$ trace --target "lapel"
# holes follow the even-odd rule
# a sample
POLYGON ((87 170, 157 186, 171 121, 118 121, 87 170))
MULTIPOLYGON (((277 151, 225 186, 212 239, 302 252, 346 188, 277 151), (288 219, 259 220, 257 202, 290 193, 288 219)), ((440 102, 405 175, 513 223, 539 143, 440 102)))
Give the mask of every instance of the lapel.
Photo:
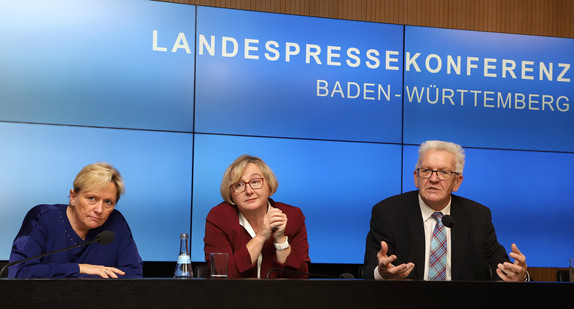
POLYGON ((451 248, 452 252, 451 257, 451 272, 453 280, 457 280, 457 274, 462 274, 462 268, 465 263, 464 258, 466 250, 466 246, 468 239, 470 224, 470 218, 466 209, 456 196, 452 195, 451 211, 451 215, 454 219, 455 223, 451 230, 451 248))
POLYGON ((408 209, 408 222, 412 245, 413 251, 415 255, 413 263, 415 264, 415 268, 412 271, 417 273, 412 275, 416 279, 422 279, 424 274, 424 270, 425 258, 424 253, 425 249, 424 228, 418 197, 418 191, 412 191, 414 194, 409 194, 406 202, 404 206, 408 209))

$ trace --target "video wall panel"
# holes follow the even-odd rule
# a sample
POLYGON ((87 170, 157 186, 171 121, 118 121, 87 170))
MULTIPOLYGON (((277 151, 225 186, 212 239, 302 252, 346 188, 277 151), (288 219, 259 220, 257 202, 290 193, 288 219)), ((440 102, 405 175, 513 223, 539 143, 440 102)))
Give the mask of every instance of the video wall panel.
POLYGON ((126 217, 143 260, 169 261, 177 258, 180 232, 190 231, 191 201, 191 172, 193 148, 193 136, 189 134, 146 131, 12 123, 0 123, 0 195, 2 199, 0 206, 0 259, 8 259, 13 241, 28 210, 37 204, 65 204, 69 202, 69 193, 76 175, 86 165, 101 161, 110 163, 118 169, 124 178, 126 193, 115 207, 126 217))
POLYGON ((405 113, 404 142, 408 144, 418 144, 428 139, 437 139, 453 141, 463 145, 474 147, 560 151, 574 152, 574 110, 571 106, 574 102, 574 40, 569 39, 468 31, 405 26, 405 92, 404 101, 405 113))
POLYGON ((196 93, 196 132, 265 136, 401 143, 402 112, 401 97, 403 26, 324 19, 203 7, 198 7, 196 46, 197 50, 196 93))
POLYGON ((136 0, 112 0, 90 1, 62 0, 52 1, 29 0, 25 1, 3 1, 0 13, 0 40, 3 46, 0 51, 0 121, 10 121, 106 127, 180 131, 192 132, 193 128, 193 108, 195 7, 191 6, 136 0), (184 43, 185 34, 189 35, 189 43, 184 43))
POLYGON ((298 207, 303 211, 306 221, 311 260, 323 263, 338 263, 342 261, 361 261, 364 253, 364 239, 368 231, 371 207, 385 197, 400 193, 400 179, 395 176, 400 174, 401 146, 369 143, 341 142, 212 135, 197 134, 195 138, 193 211, 192 230, 192 260, 200 260, 204 259, 203 240, 205 228, 205 219, 210 209, 223 201, 219 190, 223 174, 228 166, 239 156, 246 153, 263 158, 273 171, 279 182, 278 190, 272 198, 277 201, 298 207))
MULTIPOLYGON (((574 249, 574 244, 570 240, 574 232, 574 225, 570 224, 574 211, 571 198, 568 193, 568 180, 574 172, 574 153, 559 153, 467 148, 463 182, 459 190, 454 194, 474 200, 490 208, 498 240, 510 253, 511 243, 516 243, 518 247, 527 258, 527 264, 531 266, 547 266, 564 267, 574 249)), ((404 146, 403 191, 415 190, 413 174, 418 156, 418 146, 404 146)))

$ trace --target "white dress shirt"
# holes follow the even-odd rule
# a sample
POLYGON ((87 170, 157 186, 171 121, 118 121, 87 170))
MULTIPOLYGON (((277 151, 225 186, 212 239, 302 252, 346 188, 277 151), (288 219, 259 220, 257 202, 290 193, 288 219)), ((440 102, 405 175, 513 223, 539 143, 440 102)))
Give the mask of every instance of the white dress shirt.
MULTIPOLYGON (((239 223, 249 234, 253 239, 257 235, 248 221, 243 215, 242 213, 238 211, 239 213, 239 223)), ((260 253, 257 260, 257 278, 261 278, 261 270, 262 258, 262 254, 260 253)), ((268 212, 271 207, 271 205, 268 201, 268 212)))

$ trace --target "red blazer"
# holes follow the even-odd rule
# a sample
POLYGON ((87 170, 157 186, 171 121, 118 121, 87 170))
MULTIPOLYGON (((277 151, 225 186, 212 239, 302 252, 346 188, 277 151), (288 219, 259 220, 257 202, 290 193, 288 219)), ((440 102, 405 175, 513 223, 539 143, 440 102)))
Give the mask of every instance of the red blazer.
MULTIPOLYGON (((228 273, 228 278, 257 278, 257 263, 252 264, 246 245, 252 238, 249 234, 239 223, 239 213, 236 206, 224 202, 211 209, 206 219, 204 245, 205 259, 209 262, 210 252, 229 252, 228 273)), ((275 268, 308 273, 308 266, 310 262, 308 251, 309 249, 304 215, 299 208, 270 200, 271 206, 277 208, 287 215, 288 220, 285 232, 291 247, 291 253, 284 264, 277 262, 275 254, 276 250, 274 246, 272 237, 266 241, 262 249, 261 278, 265 278, 270 269, 275 268)), ((270 272, 269 278, 287 277, 292 278, 303 278, 307 276, 294 273, 277 271, 270 272)))

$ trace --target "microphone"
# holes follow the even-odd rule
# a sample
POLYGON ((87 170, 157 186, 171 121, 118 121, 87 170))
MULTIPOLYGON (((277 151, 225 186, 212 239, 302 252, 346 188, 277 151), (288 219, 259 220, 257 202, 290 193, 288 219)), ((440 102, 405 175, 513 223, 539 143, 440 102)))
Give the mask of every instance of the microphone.
POLYGON ((355 279, 355 276, 353 274, 349 273, 341 273, 343 274, 339 275, 339 278, 344 279, 355 279))
POLYGON ((349 273, 344 273, 338 276, 320 274, 303 272, 292 270, 276 268, 271 268, 268 272, 265 279, 269 279, 270 274, 274 272, 279 272, 290 273, 309 276, 310 277, 324 278, 337 279, 355 279, 355 276, 349 273))
POLYGON ((96 242, 102 245, 106 245, 107 244, 112 243, 115 237, 114 233, 111 231, 102 231, 92 240, 72 246, 54 251, 53 251, 36 256, 17 261, 8 264, 4 266, 0 272, 0 277, 6 268, 10 266, 25 262, 31 260, 40 258, 46 256, 65 251, 90 244, 96 242))
POLYGON ((490 264, 487 263, 488 269, 489 280, 492 281, 494 280, 493 276, 492 267, 491 268, 490 264))
POLYGON ((454 226, 455 222, 454 218, 452 216, 448 215, 444 215, 442 218, 442 222, 445 227, 452 228, 454 226))
MULTIPOLYGON (((115 238, 115 234, 111 231, 103 231, 96 236, 95 241, 102 245, 106 245, 111 243, 113 242, 115 238)), ((91 242, 86 243, 87 244, 91 242)))

